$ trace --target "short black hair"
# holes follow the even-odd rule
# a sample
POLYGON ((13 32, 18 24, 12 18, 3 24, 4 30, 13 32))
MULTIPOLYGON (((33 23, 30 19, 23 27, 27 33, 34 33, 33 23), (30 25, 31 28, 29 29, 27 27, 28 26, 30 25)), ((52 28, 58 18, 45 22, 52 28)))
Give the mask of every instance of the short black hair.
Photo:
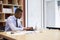
POLYGON ((17 8, 15 11, 15 13, 22 12, 22 9, 21 8, 17 8))

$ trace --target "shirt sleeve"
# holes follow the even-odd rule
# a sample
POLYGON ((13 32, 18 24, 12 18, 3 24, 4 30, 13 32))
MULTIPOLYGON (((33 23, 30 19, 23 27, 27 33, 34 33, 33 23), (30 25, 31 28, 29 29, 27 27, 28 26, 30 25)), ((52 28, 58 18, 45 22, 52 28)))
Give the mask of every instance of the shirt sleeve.
POLYGON ((16 31, 20 30, 23 30, 23 27, 20 28, 16 27, 13 21, 14 20, 9 19, 8 21, 7 19, 7 22, 9 26, 11 29, 11 30, 15 31, 18 30, 16 31))

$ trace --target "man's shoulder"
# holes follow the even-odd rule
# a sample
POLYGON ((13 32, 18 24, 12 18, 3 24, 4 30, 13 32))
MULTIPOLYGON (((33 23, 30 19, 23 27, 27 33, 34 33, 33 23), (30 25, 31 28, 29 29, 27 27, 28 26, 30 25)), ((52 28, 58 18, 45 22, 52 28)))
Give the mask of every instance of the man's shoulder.
POLYGON ((11 18, 13 18, 13 16, 9 16, 8 19, 11 18))
POLYGON ((6 22, 14 22, 14 20, 15 20, 13 16, 9 16, 6 20, 6 22))
POLYGON ((9 20, 15 18, 12 16, 10 16, 6 19, 9 20))

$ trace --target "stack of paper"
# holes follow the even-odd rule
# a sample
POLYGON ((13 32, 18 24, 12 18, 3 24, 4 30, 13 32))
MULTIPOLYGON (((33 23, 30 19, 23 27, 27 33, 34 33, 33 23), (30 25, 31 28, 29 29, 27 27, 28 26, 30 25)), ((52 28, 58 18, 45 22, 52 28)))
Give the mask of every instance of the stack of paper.
POLYGON ((12 9, 10 8, 3 8, 3 13, 12 13, 12 9))

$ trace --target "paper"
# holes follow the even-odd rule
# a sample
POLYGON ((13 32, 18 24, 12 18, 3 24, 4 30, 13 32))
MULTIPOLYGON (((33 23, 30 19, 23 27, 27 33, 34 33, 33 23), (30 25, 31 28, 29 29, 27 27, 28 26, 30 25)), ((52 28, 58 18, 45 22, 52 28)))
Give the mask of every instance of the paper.
POLYGON ((18 32, 12 32, 14 33, 9 32, 5 32, 8 34, 13 35, 19 35, 30 34, 34 32, 32 31, 16 31, 18 32))

